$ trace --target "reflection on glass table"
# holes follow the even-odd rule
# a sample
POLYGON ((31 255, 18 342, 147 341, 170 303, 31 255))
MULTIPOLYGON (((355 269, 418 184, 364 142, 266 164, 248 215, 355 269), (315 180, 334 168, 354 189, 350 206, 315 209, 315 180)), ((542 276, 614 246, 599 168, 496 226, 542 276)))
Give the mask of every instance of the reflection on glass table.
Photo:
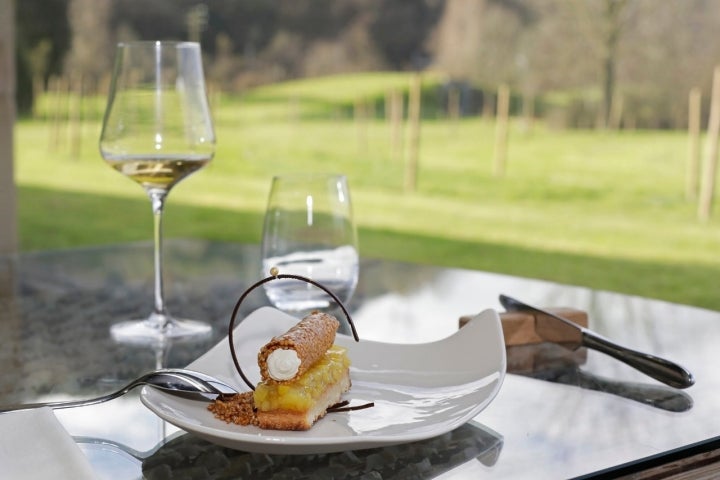
MULTIPOLYGON (((452 464, 454 473, 471 468, 472 478, 524 479, 530 470, 537 479, 573 478, 646 469, 669 458, 669 452, 685 457, 718 443, 720 427, 709 419, 720 417, 720 370, 716 368, 720 329, 720 313, 625 295, 477 271, 444 268, 362 258, 360 280, 349 306, 361 339, 413 344, 440 340, 458 331, 458 318, 490 308, 499 309, 498 294, 505 293, 542 307, 569 306, 587 311, 591 329, 632 348, 666 357, 689 368, 697 383, 684 391, 670 390, 634 369, 598 352, 579 350, 580 358, 554 358, 556 346, 544 346, 552 355, 542 363, 537 353, 508 354, 508 373, 495 400, 468 425, 433 444, 452 450, 446 439, 464 439, 469 428, 482 432, 474 451, 483 458, 486 434, 500 440, 503 448, 495 449, 493 461, 464 461, 452 464)), ((52 398, 82 398, 108 392, 157 365, 183 368, 224 337, 232 306, 247 286, 258 279, 259 246, 172 240, 166 244, 169 306, 212 323, 214 334, 206 341, 167 344, 161 351, 115 343, 107 331, 111 323, 143 312, 151 291, 146 267, 153 246, 145 243, 53 252, 40 252, 0 258, 0 362, 6 367, 0 377, 0 403, 39 401, 52 398)), ((56 412, 60 421, 74 437, 94 437, 147 454, 142 466, 125 459, 146 475, 188 466, 184 459, 158 460, 161 455, 182 456, 185 446, 205 462, 249 464, 256 470, 263 455, 224 450, 169 426, 142 405, 137 391, 107 404, 56 412)), ((392 461, 371 452, 336 453, 322 459, 327 469, 353 456, 392 469, 392 461)), ((138 478, 123 475, 117 462, 96 463, 100 478, 138 478)), ((248 298, 242 317, 268 303, 261 290, 248 298)), ((278 459, 283 468, 311 468, 308 458, 303 456, 278 459)))
POLYGON ((480 425, 470 422, 446 434, 426 440, 393 446, 313 455, 289 455, 252 453, 221 447, 189 434, 178 431, 147 451, 139 451, 119 443, 92 437, 74 437, 95 463, 116 469, 122 467, 128 472, 141 472, 146 479, 165 478, 258 478, 356 478, 366 474, 370 478, 433 478, 442 474, 448 479, 465 478, 477 468, 490 467, 495 463, 502 449, 502 436, 480 425))

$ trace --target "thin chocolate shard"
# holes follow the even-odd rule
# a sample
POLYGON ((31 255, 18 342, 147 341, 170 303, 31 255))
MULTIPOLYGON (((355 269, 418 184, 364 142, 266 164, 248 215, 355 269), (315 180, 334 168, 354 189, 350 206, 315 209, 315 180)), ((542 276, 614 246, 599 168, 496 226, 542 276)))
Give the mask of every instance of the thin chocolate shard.
POLYGON ((337 404, 327 409, 327 413, 331 413, 346 412, 364 409, 374 407, 374 402, 369 402, 364 404, 358 405, 349 405, 349 401, 344 401, 337 404))

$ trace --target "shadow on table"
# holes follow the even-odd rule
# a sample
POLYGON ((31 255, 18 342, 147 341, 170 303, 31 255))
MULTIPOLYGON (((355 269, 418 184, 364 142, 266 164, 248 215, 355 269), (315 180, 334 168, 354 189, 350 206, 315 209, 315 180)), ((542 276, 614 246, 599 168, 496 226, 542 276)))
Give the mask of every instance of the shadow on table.
POLYGON ((611 394, 645 404, 660 409, 673 412, 682 412, 690 410, 693 406, 693 398, 683 391, 662 385, 620 381, 592 374, 581 368, 586 359, 586 352, 584 348, 571 352, 557 344, 549 343, 507 347, 508 372, 548 381, 611 394))

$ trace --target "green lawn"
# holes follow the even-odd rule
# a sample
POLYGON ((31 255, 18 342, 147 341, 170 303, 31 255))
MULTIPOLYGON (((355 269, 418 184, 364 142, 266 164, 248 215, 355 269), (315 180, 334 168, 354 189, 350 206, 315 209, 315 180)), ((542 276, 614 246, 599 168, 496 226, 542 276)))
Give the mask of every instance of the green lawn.
MULTIPOLYGON (((621 133, 548 130, 541 123, 526 131, 518 120, 511 128, 507 172, 503 178, 493 177, 492 158, 495 125, 489 120, 470 118, 455 122, 429 116, 423 123, 418 191, 403 192, 403 163, 391 156, 390 125, 379 116, 365 124, 347 117, 356 93, 380 103, 390 86, 402 86, 405 79, 394 74, 385 80, 375 75, 365 77, 325 79, 266 87, 240 97, 213 96, 218 140, 217 155, 209 167, 184 181, 170 194, 166 216, 166 237, 193 237, 242 242, 258 241, 269 182, 273 174, 307 170, 342 172, 349 176, 363 255, 473 268, 553 280, 720 309, 720 296, 715 293, 716 278, 720 278, 720 228, 716 219, 704 224, 696 220, 696 206, 684 197, 687 138, 683 133, 646 131, 621 133)), ((20 229, 22 250, 59 248, 150 239, 151 229, 150 207, 140 188, 102 163, 96 147, 99 124, 97 119, 84 122, 79 156, 71 155, 71 131, 65 126, 58 131, 51 121, 20 121, 16 129, 17 180, 20 187, 20 229)))

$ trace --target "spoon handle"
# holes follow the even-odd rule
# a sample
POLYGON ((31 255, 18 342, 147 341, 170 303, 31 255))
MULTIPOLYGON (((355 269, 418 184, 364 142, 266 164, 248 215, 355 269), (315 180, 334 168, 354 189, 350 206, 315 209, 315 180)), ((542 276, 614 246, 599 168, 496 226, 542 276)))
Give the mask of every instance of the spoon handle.
POLYGON ((19 410, 25 410, 46 407, 57 409, 69 408, 92 405, 102 403, 119 397, 136 387, 145 384, 145 375, 116 391, 100 396, 88 399, 45 402, 21 404, 13 404, 4 406, 0 406, 0 413, 2 413, 19 410))
POLYGON ((25 410, 45 407, 49 407, 55 409, 69 408, 97 404, 111 400, 118 397, 127 392, 130 388, 126 388, 109 394, 89 399, 79 400, 59 401, 19 404, 13 404, 0 406, 0 414, 12 411, 25 410))

